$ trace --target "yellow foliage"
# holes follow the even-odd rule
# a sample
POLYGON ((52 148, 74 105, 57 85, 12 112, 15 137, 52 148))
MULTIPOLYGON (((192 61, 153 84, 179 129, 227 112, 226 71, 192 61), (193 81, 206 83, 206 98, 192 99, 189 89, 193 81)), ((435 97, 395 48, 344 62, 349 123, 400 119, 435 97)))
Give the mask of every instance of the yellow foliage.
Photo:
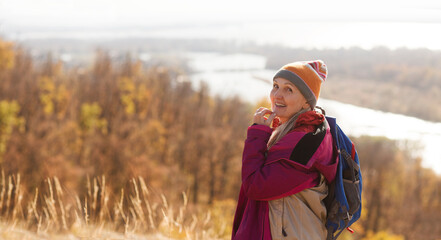
POLYGON ((43 105, 43 111, 48 115, 53 114, 55 110, 58 118, 62 118, 67 110, 68 100, 70 97, 70 92, 63 83, 57 86, 52 78, 48 77, 49 76, 44 76, 39 79, 40 99, 40 100, 43 105))
POLYGON ((0 71, 10 69, 14 67, 15 54, 13 48, 14 47, 13 43, 5 41, 2 41, 0 38, 0 71))
POLYGON ((45 113, 45 114, 49 115, 53 113, 54 109, 53 97, 53 93, 55 90, 55 85, 51 78, 50 78, 46 76, 45 77, 41 77, 39 80, 39 88, 41 92, 40 96, 40 100, 43 105, 43 109, 45 113))
POLYGON ((369 231, 365 238, 361 239, 364 240, 404 240, 404 237, 400 235, 396 235, 389 233, 385 231, 381 231, 376 233, 369 231))
POLYGON ((100 116, 102 112, 102 110, 98 103, 95 102, 91 104, 86 103, 82 104, 81 109, 81 128, 86 132, 93 132, 97 129, 101 131, 104 134, 108 133, 107 132, 107 123, 106 119, 100 118, 100 116))
POLYGON ((12 131, 12 127, 14 126, 18 126, 22 127, 24 124, 24 119, 21 117, 17 116, 20 110, 20 107, 17 101, 10 101, 2 100, 4 101, 0 101, 0 135, 6 134, 10 134, 12 131))
POLYGON ((131 78, 127 77, 123 77, 118 80, 118 88, 122 93, 120 99, 124 107, 125 111, 128 115, 132 115, 138 112, 141 116, 141 118, 144 118, 146 113, 146 109, 137 109, 137 105, 140 108, 148 106, 148 103, 150 99, 150 92, 147 88, 145 84, 136 84, 131 78))
POLYGON ((126 113, 130 115, 134 114, 136 111, 135 102, 134 104, 133 97, 130 95, 122 95, 121 98, 121 102, 123 103, 124 107, 126 113))
POLYGON ((25 119, 22 117, 17 117, 20 110, 19 104, 15 101, 11 101, 11 102, 3 100, 4 101, 0 101, 0 164, 2 161, 2 155, 5 153, 7 144, 14 127, 18 127, 20 131, 24 131, 24 127, 25 119))
POLYGON ((148 108, 151 96, 151 92, 147 87, 145 84, 140 84, 137 88, 136 100, 138 104, 139 108, 138 110, 141 119, 144 119, 147 113, 148 108))
POLYGON ((57 117, 59 118, 63 118, 65 113, 66 113, 68 107, 68 103, 70 96, 70 92, 66 87, 64 84, 60 84, 57 89, 54 99, 57 104, 58 108, 57 117))
POLYGON ((121 101, 125 108, 125 112, 130 115, 134 114, 136 111, 135 103, 134 100, 136 96, 135 95, 136 88, 135 84, 132 79, 127 77, 123 77, 118 80, 118 87, 121 92, 122 92, 121 97, 121 101))
POLYGON ((121 91, 126 92, 130 92, 128 93, 134 92, 135 88, 135 85, 132 79, 127 77, 123 77, 118 80, 118 86, 121 91))
POLYGON ((153 120, 149 121, 147 125, 147 127, 145 133, 150 137, 151 141, 147 147, 152 151, 161 152, 163 148, 164 149, 166 142, 165 135, 167 132, 167 130, 163 125, 161 121, 153 119, 153 120))
POLYGON ((39 78, 39 86, 41 91, 46 92, 54 92, 55 90, 55 84, 51 78, 47 76, 46 76, 39 78))

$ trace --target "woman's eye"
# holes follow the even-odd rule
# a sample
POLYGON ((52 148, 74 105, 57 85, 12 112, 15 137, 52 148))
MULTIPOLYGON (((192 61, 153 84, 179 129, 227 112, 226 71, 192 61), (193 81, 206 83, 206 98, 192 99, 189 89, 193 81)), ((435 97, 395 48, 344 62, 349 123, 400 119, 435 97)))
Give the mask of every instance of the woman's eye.
POLYGON ((289 93, 290 92, 292 92, 294 91, 290 88, 288 88, 289 93))
POLYGON ((278 85, 277 84, 273 84, 273 88, 278 88, 278 85))

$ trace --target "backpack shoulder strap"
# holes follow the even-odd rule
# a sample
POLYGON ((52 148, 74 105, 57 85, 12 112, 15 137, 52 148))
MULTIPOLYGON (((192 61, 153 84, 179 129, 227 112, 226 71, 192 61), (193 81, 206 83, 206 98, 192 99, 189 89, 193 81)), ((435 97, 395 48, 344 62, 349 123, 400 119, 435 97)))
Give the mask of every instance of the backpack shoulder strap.
MULTIPOLYGON (((337 142, 336 134, 336 118, 332 117, 326 116, 326 120, 329 125, 331 133, 333 137, 333 140, 334 138, 337 142)), ((339 143, 335 143, 337 144, 339 143)))

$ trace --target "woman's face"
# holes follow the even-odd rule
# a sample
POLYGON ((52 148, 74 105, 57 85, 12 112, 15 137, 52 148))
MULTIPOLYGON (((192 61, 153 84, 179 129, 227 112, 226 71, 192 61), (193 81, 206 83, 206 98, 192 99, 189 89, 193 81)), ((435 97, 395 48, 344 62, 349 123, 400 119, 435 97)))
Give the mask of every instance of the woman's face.
POLYGON ((303 109, 309 108, 309 105, 304 97, 295 85, 289 81, 283 78, 276 78, 273 82, 273 87, 271 91, 270 96, 271 101, 272 111, 275 112, 277 117, 279 117, 282 123, 286 122, 290 118, 299 111, 303 109))

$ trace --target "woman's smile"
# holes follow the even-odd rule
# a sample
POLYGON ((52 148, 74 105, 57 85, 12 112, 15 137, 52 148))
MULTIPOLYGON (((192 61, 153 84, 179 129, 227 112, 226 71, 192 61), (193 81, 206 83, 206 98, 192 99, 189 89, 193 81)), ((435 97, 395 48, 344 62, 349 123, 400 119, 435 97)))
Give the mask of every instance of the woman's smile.
POLYGON ((275 106, 278 107, 286 107, 286 105, 284 104, 279 103, 275 103, 275 106))

